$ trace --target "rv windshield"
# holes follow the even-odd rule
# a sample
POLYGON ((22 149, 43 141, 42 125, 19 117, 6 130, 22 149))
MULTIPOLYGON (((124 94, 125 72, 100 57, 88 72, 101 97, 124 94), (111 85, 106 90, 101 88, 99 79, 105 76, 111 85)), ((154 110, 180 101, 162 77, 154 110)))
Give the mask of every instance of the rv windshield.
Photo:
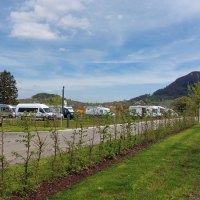
POLYGON ((43 108, 43 109, 46 113, 50 113, 52 111, 48 108, 43 108))
POLYGON ((162 108, 160 108, 160 112, 163 114, 167 113, 166 112, 166 110, 162 108))
POLYGON ((157 113, 158 110, 156 109, 152 109, 153 114, 154 113, 157 113))

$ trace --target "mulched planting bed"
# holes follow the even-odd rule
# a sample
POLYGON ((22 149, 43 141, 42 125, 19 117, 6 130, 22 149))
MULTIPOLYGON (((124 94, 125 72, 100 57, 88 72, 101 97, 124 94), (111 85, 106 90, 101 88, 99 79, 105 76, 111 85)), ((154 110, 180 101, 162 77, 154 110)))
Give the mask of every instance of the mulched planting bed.
MULTIPOLYGON (((63 191, 69 188, 85 179, 85 178, 93 175, 100 171, 102 171, 114 164, 120 163, 123 160, 135 155, 141 151, 146 149, 160 140, 170 136, 176 134, 180 133, 180 131, 171 131, 168 135, 161 138, 159 140, 149 141, 143 144, 137 145, 131 149, 128 150, 122 154, 118 155, 113 159, 105 159, 100 162, 90 166, 86 169, 81 170, 79 173, 71 174, 70 174, 66 176, 48 181, 43 182, 37 189, 28 196, 26 197, 22 197, 15 195, 11 196, 8 200, 44 200, 48 197, 50 197, 54 195, 59 192, 63 191)), ((188 129, 186 128, 181 131, 188 129)))
POLYGON ((119 163, 123 160, 129 157, 134 155, 152 145, 155 141, 154 142, 150 142, 136 146, 132 149, 131 149, 120 155, 118 155, 113 159, 105 159, 102 161, 91 166, 86 169, 84 169, 78 173, 74 174, 70 174, 64 177, 60 178, 54 179, 50 181, 43 182, 36 190, 27 197, 20 197, 16 195, 17 196, 14 195, 9 198, 11 200, 42 200, 46 199, 46 198, 54 195, 59 192, 63 191, 80 182, 85 178, 93 175, 100 171, 104 170, 111 166, 111 165, 119 163))

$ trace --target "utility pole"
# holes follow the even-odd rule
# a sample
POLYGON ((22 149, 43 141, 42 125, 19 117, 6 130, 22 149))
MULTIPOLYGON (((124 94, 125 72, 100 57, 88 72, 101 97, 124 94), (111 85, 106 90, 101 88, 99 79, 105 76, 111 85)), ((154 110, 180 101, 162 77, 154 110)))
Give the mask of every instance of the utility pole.
MULTIPOLYGON (((62 94, 62 109, 63 119, 64 117, 64 88, 65 88, 63 85, 62 94)), ((68 113, 67 115, 67 128, 71 127, 70 126, 70 117, 68 113)))
POLYGON ((65 87, 63 85, 62 94, 62 113, 64 117, 64 89, 65 87))

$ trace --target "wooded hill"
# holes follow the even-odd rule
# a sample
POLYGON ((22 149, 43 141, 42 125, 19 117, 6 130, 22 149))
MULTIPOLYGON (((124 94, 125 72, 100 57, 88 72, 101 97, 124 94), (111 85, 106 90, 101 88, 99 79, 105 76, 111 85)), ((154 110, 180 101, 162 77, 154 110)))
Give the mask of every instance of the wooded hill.
POLYGON ((152 102, 160 102, 164 100, 173 100, 179 97, 186 96, 187 96, 188 90, 188 85, 193 85, 198 82, 200 81, 200 73, 199 71, 195 71, 188 74, 177 79, 173 82, 164 88, 156 91, 151 95, 150 94, 146 94, 133 98, 129 100, 132 104, 133 103, 137 101, 152 102))
POLYGON ((160 89, 154 92, 153 95, 154 96, 164 96, 172 99, 177 98, 183 96, 187 96, 188 90, 188 85, 190 84, 194 85, 192 84, 196 83, 200 81, 200 72, 196 71, 188 74, 177 79, 172 83, 168 85, 168 86, 163 89, 160 89))

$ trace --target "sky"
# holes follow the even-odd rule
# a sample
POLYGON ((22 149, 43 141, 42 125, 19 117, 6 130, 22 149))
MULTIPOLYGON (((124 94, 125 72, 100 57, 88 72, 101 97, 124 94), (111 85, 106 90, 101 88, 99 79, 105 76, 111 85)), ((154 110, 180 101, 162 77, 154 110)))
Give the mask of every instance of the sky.
POLYGON ((38 93, 42 92, 62 95, 62 88, 65 87, 65 98, 85 102, 102 102, 126 100, 145 94, 151 94, 155 91, 166 86, 180 77, 194 71, 200 71, 200 0, 90 0, 0 0, 0 71, 5 70, 11 72, 17 82, 18 98, 29 98, 38 93))

